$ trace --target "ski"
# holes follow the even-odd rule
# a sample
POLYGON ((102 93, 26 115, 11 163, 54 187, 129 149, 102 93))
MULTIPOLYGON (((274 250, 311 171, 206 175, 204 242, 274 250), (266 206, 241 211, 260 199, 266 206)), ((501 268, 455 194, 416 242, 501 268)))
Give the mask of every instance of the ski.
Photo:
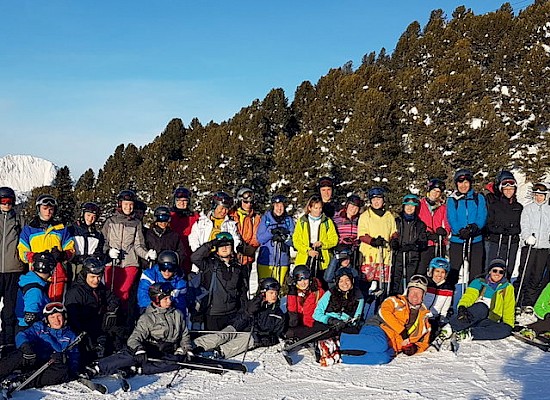
POLYGON ((217 374, 223 374, 229 370, 225 368, 218 362, 217 363, 209 365, 192 362, 180 362, 169 360, 149 358, 149 361, 156 362, 172 364, 178 365, 184 368, 192 370, 199 370, 217 374))
POLYGON ((195 363, 203 365, 220 366, 225 369, 233 371, 239 371, 237 372, 247 373, 248 369, 246 365, 240 362, 221 359, 214 359, 206 357, 200 356, 193 356, 190 361, 191 363, 195 363))
POLYGON ((451 352, 452 351, 456 356, 459 348, 459 344, 457 336, 455 332, 454 332, 451 334, 450 341, 451 352))
POLYGON ((126 376, 125 372, 121 371, 120 372, 113 374, 112 377, 117 380, 120 385, 121 389, 125 392, 127 392, 131 391, 131 386, 127 379, 126 380, 126 376))
POLYGON ((543 351, 549 352, 550 350, 550 344, 542 341, 541 340, 536 338, 532 339, 530 339, 522 335, 518 332, 512 332, 513 336, 517 339, 525 343, 529 344, 538 348, 542 350, 543 351))
POLYGON ((77 379, 78 380, 76 381, 85 386, 91 390, 94 391, 104 394, 108 394, 108 389, 105 385, 91 381, 92 380, 85 378, 81 377, 77 379))
POLYGON ((280 352, 283 356, 288 365, 292 366, 293 364, 294 366, 294 362, 293 360, 290 356, 289 352, 283 349, 281 349, 280 352))

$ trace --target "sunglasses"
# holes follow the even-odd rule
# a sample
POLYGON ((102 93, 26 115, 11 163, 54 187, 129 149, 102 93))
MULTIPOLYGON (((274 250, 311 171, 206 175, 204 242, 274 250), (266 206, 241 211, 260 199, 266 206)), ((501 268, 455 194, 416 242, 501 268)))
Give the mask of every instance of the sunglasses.
POLYGON ((44 307, 44 311, 47 313, 57 313, 55 312, 61 313, 65 312, 65 308, 63 304, 59 302, 52 302, 54 303, 49 303, 44 307))
POLYGON ((252 200, 247 200, 244 199, 243 198, 242 203, 248 204, 252 203, 252 200))
POLYGON ((494 268, 490 270, 492 271, 490 272, 495 273, 500 275, 504 275, 505 271, 501 269, 494 268))
POLYGON ((0 204, 5 205, 12 205, 14 204, 14 200, 13 199, 8 197, 9 198, 1 198, 0 200, 0 204))

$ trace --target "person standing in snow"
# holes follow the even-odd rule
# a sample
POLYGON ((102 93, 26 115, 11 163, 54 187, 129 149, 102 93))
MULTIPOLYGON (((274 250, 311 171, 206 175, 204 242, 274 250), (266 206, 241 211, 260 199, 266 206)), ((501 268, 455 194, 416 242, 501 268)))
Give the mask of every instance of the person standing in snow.
POLYGON ((319 195, 322 200, 322 211, 325 216, 332 219, 338 210, 338 206, 333 199, 334 186, 334 182, 332 178, 328 177, 323 177, 319 179, 317 187, 319 195))
POLYGON ((199 213, 191 209, 191 201, 192 195, 191 191, 184 187, 180 186, 175 189, 173 195, 173 199, 171 211, 171 218, 170 225, 171 229, 179 235, 183 244, 184 252, 184 257, 180 260, 184 272, 187 277, 191 270, 191 261, 190 263, 191 248, 189 244, 189 237, 193 225, 199 218, 199 213))
MULTIPOLYGON (((363 201, 358 195, 352 194, 347 199, 344 207, 334 215, 333 220, 337 230, 339 240, 337 245, 334 250, 335 254, 344 249, 349 249, 351 254, 352 268, 358 268, 360 264, 360 257, 358 249, 360 241, 357 236, 358 222, 361 209, 364 205, 363 201)), ((335 258, 333 258, 330 263, 336 263, 335 258)))
POLYGON ((229 217, 236 222, 238 232, 241 238, 241 242, 237 249, 240 265, 247 266, 249 273, 255 258, 256 251, 260 244, 257 238, 257 232, 261 217, 254 209, 255 203, 255 195, 251 188, 243 187, 237 192, 237 203, 241 202, 229 213, 229 217))

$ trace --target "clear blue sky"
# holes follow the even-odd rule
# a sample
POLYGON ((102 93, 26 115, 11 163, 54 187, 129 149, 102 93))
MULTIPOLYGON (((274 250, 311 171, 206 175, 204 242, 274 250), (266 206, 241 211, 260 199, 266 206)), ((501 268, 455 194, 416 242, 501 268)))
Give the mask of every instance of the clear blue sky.
MULTIPOLYGON (((291 100, 297 86, 306 79, 315 82, 331 68, 338 67, 351 60, 358 66, 363 55, 384 47, 391 53, 399 37, 413 20, 425 25, 432 9, 442 8, 449 17, 457 6, 464 5, 478 14, 496 10, 503 3, 491 0, 461 1, 411 0, 388 1, 350 0, 208 1, 161 0, 157 1, 39 0, 5 1, 0 2, 0 154, 29 154, 47 159, 59 166, 68 165, 76 179, 90 166, 97 173, 118 144, 131 142, 138 146, 151 142, 173 117, 179 117, 187 125, 194 116, 204 122, 226 120, 257 98, 262 100, 271 88, 282 87, 291 100)), ((534 0, 511 0, 515 12, 532 4, 534 0)))

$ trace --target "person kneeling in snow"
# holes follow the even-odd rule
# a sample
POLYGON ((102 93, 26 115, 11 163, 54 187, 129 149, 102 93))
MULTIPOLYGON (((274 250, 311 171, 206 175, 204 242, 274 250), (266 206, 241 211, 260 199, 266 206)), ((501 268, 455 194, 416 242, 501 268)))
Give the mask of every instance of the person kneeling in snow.
POLYGON ((403 353, 409 356, 425 351, 429 345, 431 326, 428 319, 431 314, 423 303, 423 297, 427 290, 427 277, 420 275, 414 275, 408 284, 406 295, 400 295, 392 296, 383 301, 377 315, 367 321, 358 335, 342 334, 341 339, 341 349, 343 362, 353 364, 384 364, 390 362, 395 354, 403 353))
POLYGON ((280 289, 280 283, 275 278, 265 278, 260 282, 259 293, 252 299, 248 301, 245 308, 230 325, 223 329, 218 333, 203 335, 194 340, 195 345, 194 354, 200 355, 208 351, 214 351, 215 356, 222 358, 230 358, 254 348, 261 347, 267 347, 277 344, 285 329, 285 315, 281 309, 278 297, 280 289), (250 334, 243 334, 243 332, 250 332, 250 334))
MULTIPOLYGON (((450 319, 450 327, 460 340, 472 339, 477 340, 496 340, 505 338, 510 335, 515 323, 515 305, 514 288, 508 281, 506 277, 506 264, 504 260, 498 258, 491 261, 487 276, 475 279, 467 288, 458 305, 458 312, 450 319)), ((442 328, 442 335, 450 336, 451 332, 448 326, 442 328)))
POLYGON ((134 373, 153 374, 175 370, 179 368, 176 362, 185 362, 191 349, 191 342, 184 315, 181 311, 172 306, 171 294, 174 289, 169 282, 151 284, 149 291, 151 303, 140 317, 134 329, 127 342, 127 348, 118 353, 101 359, 87 368, 89 377, 97 375, 110 375, 121 370, 129 374, 134 373), (148 359, 161 359, 164 361, 152 361, 148 359))

